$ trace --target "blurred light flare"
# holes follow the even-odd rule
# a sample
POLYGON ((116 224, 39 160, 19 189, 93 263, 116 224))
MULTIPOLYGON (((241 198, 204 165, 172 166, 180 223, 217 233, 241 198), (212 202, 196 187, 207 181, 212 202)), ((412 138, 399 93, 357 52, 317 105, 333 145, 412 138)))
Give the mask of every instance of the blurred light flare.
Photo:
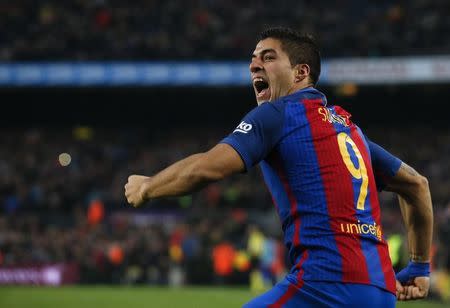
POLYGON ((64 167, 69 165, 71 162, 71 158, 70 154, 66 153, 61 153, 58 158, 60 165, 64 167))

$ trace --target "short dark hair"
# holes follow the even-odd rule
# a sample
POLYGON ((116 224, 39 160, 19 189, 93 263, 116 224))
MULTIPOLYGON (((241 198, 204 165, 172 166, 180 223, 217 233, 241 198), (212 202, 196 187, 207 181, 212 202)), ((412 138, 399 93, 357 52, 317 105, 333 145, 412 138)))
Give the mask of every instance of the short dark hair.
POLYGON ((310 77, 315 86, 318 81, 321 70, 321 61, 319 48, 315 38, 310 34, 303 34, 287 27, 270 27, 260 33, 259 40, 263 40, 269 38, 273 38, 279 40, 281 43, 282 50, 287 54, 292 65, 294 66, 298 64, 308 64, 310 68, 310 77))

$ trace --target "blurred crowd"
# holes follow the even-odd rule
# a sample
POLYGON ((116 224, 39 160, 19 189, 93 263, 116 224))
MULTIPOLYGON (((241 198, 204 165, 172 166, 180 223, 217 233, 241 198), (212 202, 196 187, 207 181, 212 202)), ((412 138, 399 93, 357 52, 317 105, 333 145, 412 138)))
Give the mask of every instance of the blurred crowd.
POLYGON ((177 60, 248 59, 256 41, 256 36, 266 25, 286 25, 316 34, 322 47, 324 57, 373 56, 448 54, 450 50, 450 41, 445 39, 450 30, 450 3, 446 0, 399 0, 395 1, 385 0, 375 1, 361 0, 329 1, 293 0, 277 2, 270 2, 259 0, 244 1, 230 0, 198 0, 192 1, 170 0, 139 0, 128 2, 113 0, 49 0, 43 1, 18 0, 0 2, 0 61, 38 60, 145 60, 168 59, 177 60))
MULTIPOLYGON (((207 150, 223 137, 223 130, 196 131, 190 130, 161 132, 139 128, 109 129, 78 126, 71 129, 8 129, 0 132, 2 143, 0 150, 0 266, 47 263, 74 262, 80 267, 80 283, 142 283, 167 285, 225 283, 249 283, 256 288, 266 286, 281 277, 290 266, 282 246, 279 222, 258 168, 211 185, 189 196, 154 201, 137 210, 126 205, 123 186, 129 174, 152 174, 171 163, 190 154, 207 150)), ((428 177, 432 192, 435 214, 435 234, 433 248, 433 267, 438 272, 448 273, 450 267, 450 196, 447 191, 450 186, 450 135, 448 131, 422 128, 391 128, 388 133, 376 127, 368 127, 365 132, 371 139, 381 144, 428 177)), ((393 242, 391 256, 398 269, 408 260, 400 214, 394 195, 383 192, 380 196, 385 235, 393 242)))

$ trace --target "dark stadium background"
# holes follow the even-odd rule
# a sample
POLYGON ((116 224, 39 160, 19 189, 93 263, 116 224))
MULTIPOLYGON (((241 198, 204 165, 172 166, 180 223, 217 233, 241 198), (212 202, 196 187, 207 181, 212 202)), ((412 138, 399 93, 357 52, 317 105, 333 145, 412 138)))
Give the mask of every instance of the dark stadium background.
MULTIPOLYGON (((128 174, 136 172, 150 174, 187 155, 206 150, 232 131, 255 105, 252 85, 103 85, 54 85, 46 86, 3 83, 0 75, 0 307, 25 307, 38 303, 47 308, 55 297, 54 306, 77 307, 84 305, 83 298, 101 298, 85 305, 121 305, 120 298, 110 299, 128 293, 127 301, 137 300, 128 307, 138 307, 162 294, 161 306, 184 306, 204 301, 207 308, 214 301, 205 295, 212 289, 221 292, 214 307, 228 307, 232 297, 241 304, 268 286, 250 274, 259 266, 249 247, 251 235, 273 239, 276 245, 280 244, 280 226, 257 167, 247 175, 239 175, 188 197, 157 201, 137 210, 126 206, 123 189, 128 174), (67 278, 34 281, 24 276, 7 275, 10 268, 39 270, 57 264, 70 264, 67 278), (212 251, 222 243, 231 243, 234 249, 233 266, 226 275, 216 274, 212 251), (71 294, 47 288, 26 289, 23 285, 66 284, 76 287, 71 294), (105 214, 93 223, 88 222, 98 194, 105 214), (58 153, 72 154, 72 163, 65 168, 58 163, 58 153), (207 291, 201 289, 185 297, 191 286, 213 286, 207 291), (228 293, 220 288, 239 287, 237 293, 228 293), (46 192, 37 199, 34 185, 46 192), (108 152, 112 147, 119 158, 112 159, 108 152), (121 294, 116 287, 132 286, 121 294), (171 294, 172 286, 184 286, 171 294), (166 302, 169 297, 180 302, 166 302), (200 248, 191 243, 201 241, 200 248)), ((225 1, 138 1, 124 5, 118 1, 48 1, 44 3, 21 0, 10 4, 0 4, 0 65, 36 63, 84 63, 108 61, 190 61, 249 61, 255 35, 267 20, 317 32, 322 40, 324 59, 381 59, 392 56, 402 57, 421 56, 428 58, 450 55, 449 25, 450 7, 448 1, 351 1, 331 3, 324 1, 287 1, 280 3, 225 1)), ((431 298, 412 307, 431 307, 450 299, 450 81, 404 82, 381 81, 372 85, 347 82, 333 84, 326 79, 317 86, 326 94, 329 104, 343 106, 367 135, 428 177, 434 202, 435 220, 431 298)), ((394 195, 384 192, 380 195, 385 234, 395 246, 395 270, 405 265, 408 257, 403 225, 394 195)), ((269 278, 274 279, 290 266, 281 247, 274 272, 269 278)))
MULTIPOLYGON (((62 87, 44 88, 38 87, 0 88, 0 94, 2 98, 3 117, 1 125, 8 126, 51 126, 81 124, 88 124, 104 126, 119 125, 144 126, 150 128, 162 125, 169 128, 188 126, 202 127, 224 125, 230 129, 249 111, 256 105, 251 85, 246 87, 242 86, 205 87, 197 86, 173 87, 144 86, 132 87, 62 87)), ((430 125, 445 128, 449 127, 450 106, 449 102, 450 90, 448 84, 425 84, 357 86, 356 93, 351 95, 342 94, 339 86, 323 86, 319 83, 318 88, 327 95, 329 103, 339 105, 347 109, 361 127, 382 125, 401 126, 408 125, 413 126, 430 125)))

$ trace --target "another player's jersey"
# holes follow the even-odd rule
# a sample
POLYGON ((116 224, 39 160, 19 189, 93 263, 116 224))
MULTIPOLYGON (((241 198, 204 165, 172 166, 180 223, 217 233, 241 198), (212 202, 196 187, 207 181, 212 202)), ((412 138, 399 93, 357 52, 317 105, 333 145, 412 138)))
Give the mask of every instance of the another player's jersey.
MULTIPOLYGON (((380 209, 368 142, 359 128, 350 119, 350 114, 339 106, 327 106, 325 95, 313 88, 306 88, 276 101, 264 103, 247 114, 231 135, 221 141, 230 145, 242 156, 247 170, 259 163, 281 221, 285 244, 289 250, 290 259, 294 265, 292 272, 296 274, 297 283, 303 280, 333 281, 370 284, 383 288, 395 293, 395 279, 380 221, 380 209)), ((399 162, 395 161, 392 168, 398 168, 399 162)))

